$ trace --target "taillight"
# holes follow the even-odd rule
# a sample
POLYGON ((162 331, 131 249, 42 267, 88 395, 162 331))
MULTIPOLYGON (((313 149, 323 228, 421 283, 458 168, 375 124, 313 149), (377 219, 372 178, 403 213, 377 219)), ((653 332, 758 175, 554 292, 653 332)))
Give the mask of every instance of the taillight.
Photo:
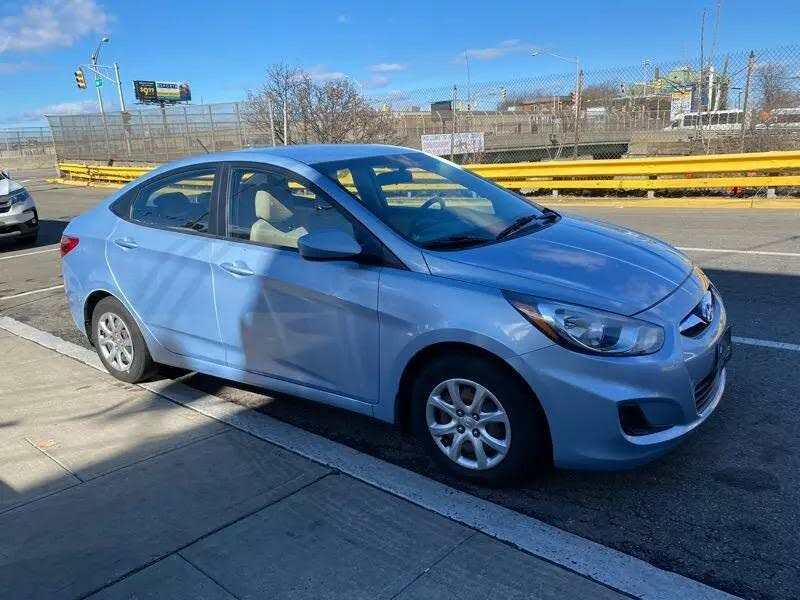
POLYGON ((78 246, 79 242, 79 238, 71 236, 62 235, 60 243, 60 254, 62 258, 76 247, 78 246))

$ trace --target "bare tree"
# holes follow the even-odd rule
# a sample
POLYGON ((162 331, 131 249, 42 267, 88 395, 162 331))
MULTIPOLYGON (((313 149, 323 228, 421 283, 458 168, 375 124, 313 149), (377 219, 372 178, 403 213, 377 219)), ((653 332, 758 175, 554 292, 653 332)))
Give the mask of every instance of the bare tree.
POLYGON ((760 98, 761 106, 764 111, 770 111, 776 108, 793 107, 800 103, 800 92, 797 86, 797 79, 793 76, 793 72, 787 64, 779 62, 768 62, 757 66, 754 73, 754 81, 757 94, 760 98))
POLYGON ((581 93, 581 102, 583 107, 594 107, 601 106, 605 107, 610 106, 613 100, 618 94, 618 86, 614 83, 606 82, 586 86, 581 93))
POLYGON ((274 128, 276 139, 283 143, 283 108, 285 104, 290 123, 289 142, 306 143, 394 143, 398 137, 391 114, 373 108, 356 88, 352 80, 344 78, 322 81, 314 80, 309 73, 298 67, 277 63, 268 68, 265 81, 257 92, 248 91, 248 102, 244 112, 246 121, 258 131, 267 132, 274 128), (273 111, 273 116, 270 120, 270 104, 273 111))

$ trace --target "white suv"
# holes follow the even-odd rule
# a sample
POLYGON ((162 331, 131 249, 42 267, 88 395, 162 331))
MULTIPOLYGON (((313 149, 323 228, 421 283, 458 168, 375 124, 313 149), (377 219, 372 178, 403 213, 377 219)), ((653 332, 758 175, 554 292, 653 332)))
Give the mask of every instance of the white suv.
POLYGON ((24 243, 30 243, 35 242, 39 229, 39 221, 33 198, 22 185, 12 180, 7 171, 0 171, 0 239, 11 239, 24 243))

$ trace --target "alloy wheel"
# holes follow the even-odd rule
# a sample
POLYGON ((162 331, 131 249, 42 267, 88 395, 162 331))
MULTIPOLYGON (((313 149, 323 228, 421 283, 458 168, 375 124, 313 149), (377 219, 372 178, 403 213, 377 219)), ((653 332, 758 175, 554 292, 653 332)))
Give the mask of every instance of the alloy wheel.
POLYGON ((508 414, 496 396, 484 386, 466 379, 449 379, 437 385, 429 395, 426 406, 426 418, 429 431, 436 445, 450 460, 463 467, 474 470, 485 470, 496 466, 508 455, 511 441, 511 432, 508 414))
POLYGON ((125 372, 129 371, 134 359, 134 352, 133 341, 125 321, 118 315, 112 312, 104 312, 98 320, 97 333, 97 344, 100 351, 107 364, 116 371, 125 372))

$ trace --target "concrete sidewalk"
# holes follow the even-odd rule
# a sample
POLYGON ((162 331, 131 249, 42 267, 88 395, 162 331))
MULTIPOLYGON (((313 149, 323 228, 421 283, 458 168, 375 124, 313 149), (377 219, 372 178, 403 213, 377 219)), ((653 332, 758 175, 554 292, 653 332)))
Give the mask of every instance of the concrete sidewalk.
POLYGON ((0 330, 0 354, 3 366, 0 382, 0 597, 7 598, 329 598, 539 598, 622 598, 617 592, 382 491, 268 443, 135 386, 127 385, 76 361, 0 330))

